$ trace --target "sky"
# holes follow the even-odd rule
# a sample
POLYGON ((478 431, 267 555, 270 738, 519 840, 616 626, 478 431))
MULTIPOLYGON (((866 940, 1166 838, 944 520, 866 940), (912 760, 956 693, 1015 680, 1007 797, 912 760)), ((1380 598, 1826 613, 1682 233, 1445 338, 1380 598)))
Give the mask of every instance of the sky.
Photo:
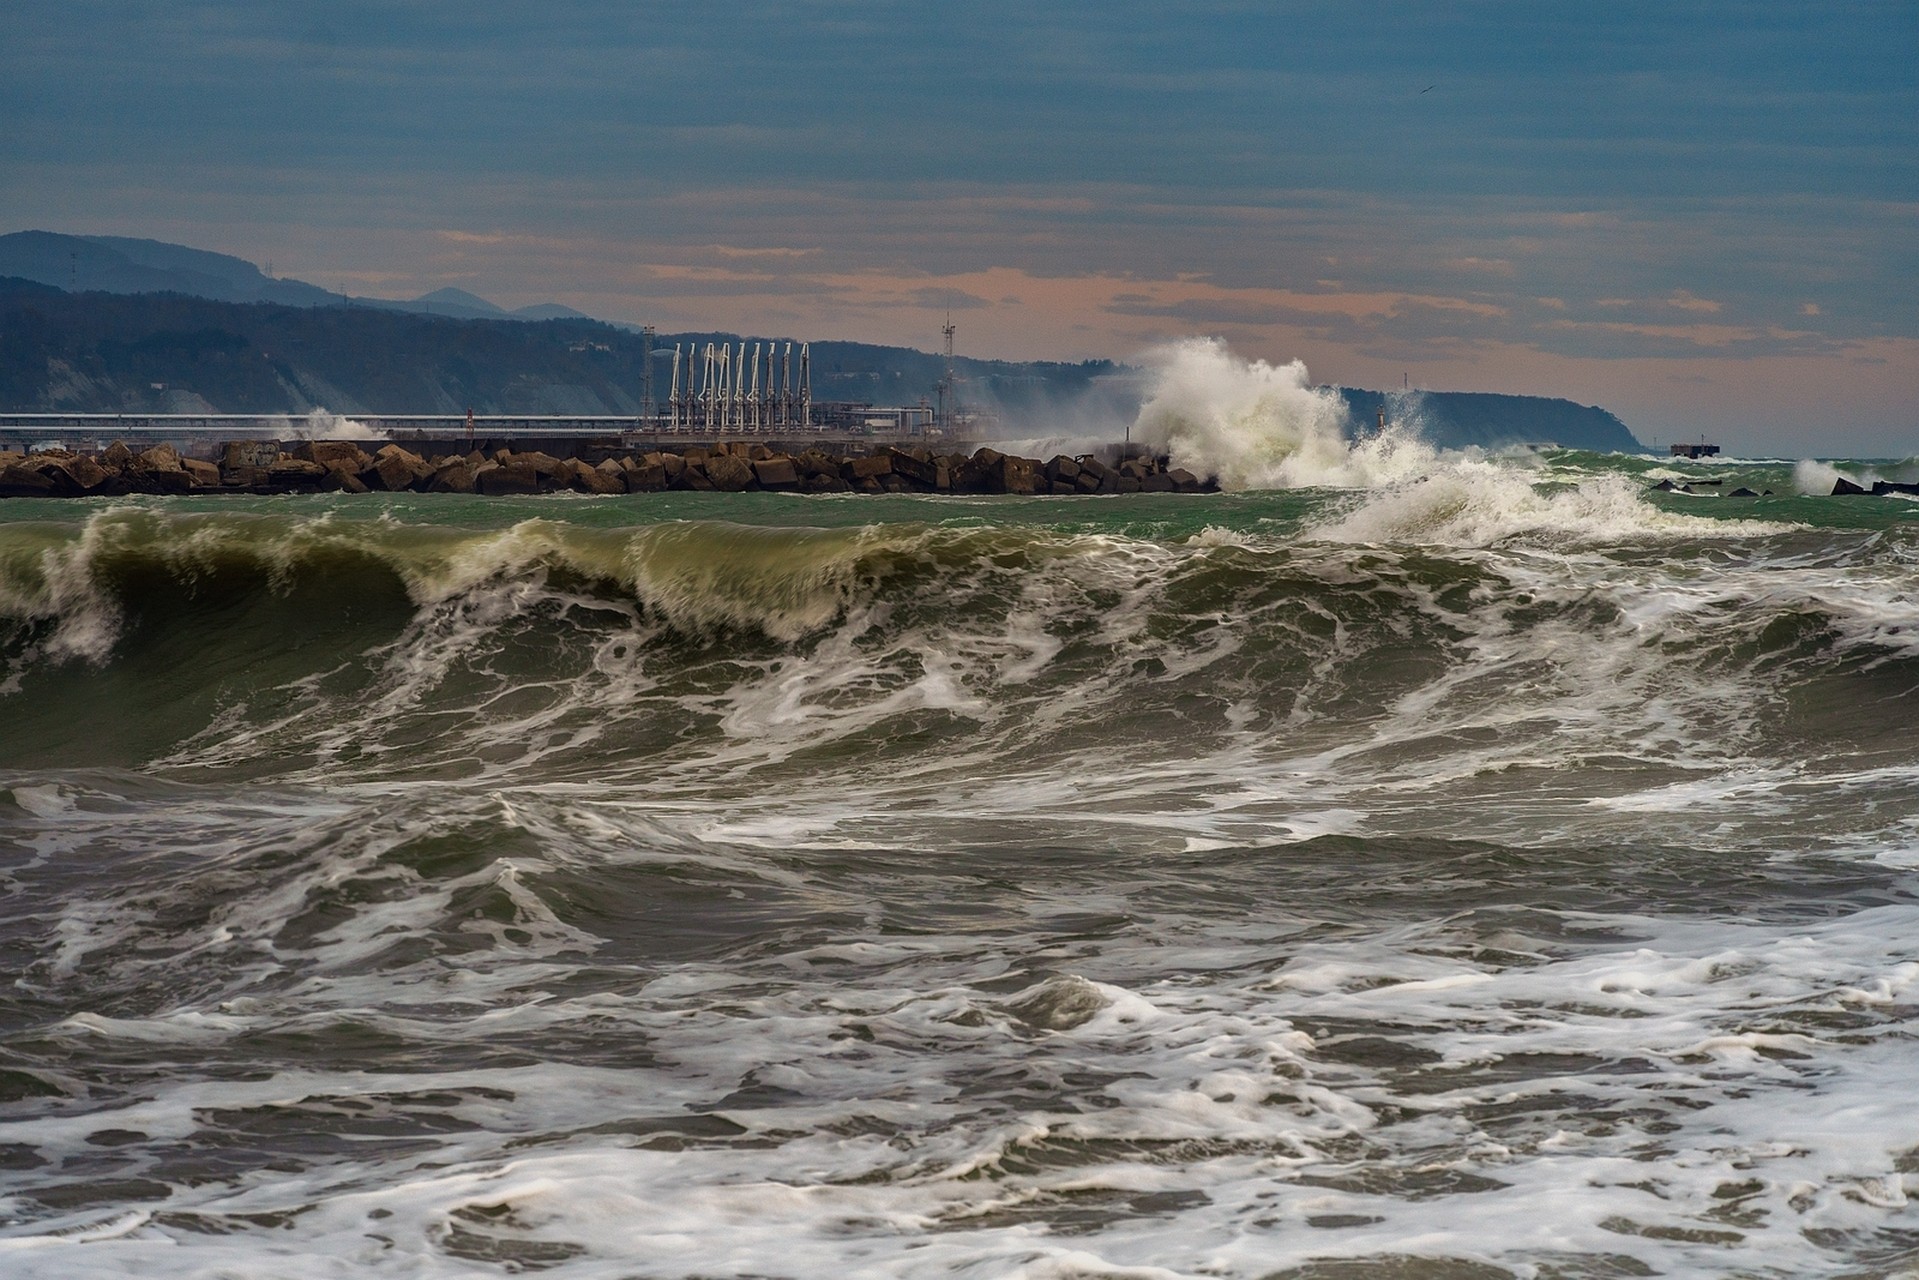
POLYGON ((1914 0, 1320 3, 836 0, 671 4, 576 1, 9 0, 0 13, 0 229, 143 236, 241 255, 282 275, 369 296, 410 297, 451 284, 510 307, 550 301, 671 332, 707 329, 936 348, 949 310, 962 354, 1015 359, 1126 359, 1183 335, 1221 336, 1246 359, 1304 360, 1316 381, 1563 396, 1612 409, 1647 442, 1710 437, 1743 454, 1919 454, 1919 3, 1914 0))

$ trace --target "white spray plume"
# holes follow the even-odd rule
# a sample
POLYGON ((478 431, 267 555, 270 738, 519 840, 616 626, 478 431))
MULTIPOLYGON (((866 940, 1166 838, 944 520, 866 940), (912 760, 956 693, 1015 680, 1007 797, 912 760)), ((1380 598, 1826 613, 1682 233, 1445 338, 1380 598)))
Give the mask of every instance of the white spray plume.
POLYGON ((1430 470, 1438 455, 1407 426, 1394 424, 1383 433, 1354 442, 1347 438, 1348 414, 1337 392, 1311 385, 1303 362, 1276 365, 1237 358, 1221 339, 1185 339, 1149 352, 1145 360, 1152 375, 1149 394, 1135 425, 1134 438, 1169 454, 1174 466, 1216 477, 1225 489, 1295 488, 1316 486, 1373 487, 1410 480, 1430 470))
POLYGON ((385 440, 386 436, 358 421, 331 413, 322 408, 315 408, 303 418, 286 418, 287 438, 298 440, 385 440))

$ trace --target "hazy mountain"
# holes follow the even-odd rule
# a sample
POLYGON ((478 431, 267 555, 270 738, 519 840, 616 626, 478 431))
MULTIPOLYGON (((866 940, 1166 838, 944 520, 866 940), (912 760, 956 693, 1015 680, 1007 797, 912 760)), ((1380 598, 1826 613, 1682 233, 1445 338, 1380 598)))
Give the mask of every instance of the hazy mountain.
MULTIPOLYGON (((641 335, 591 319, 459 318, 445 309, 485 302, 454 290, 435 295, 433 314, 401 307, 242 305, 173 293, 77 293, 31 281, 0 279, 0 411, 146 412, 201 411, 300 415, 318 407, 337 413, 635 415, 642 409, 647 361, 641 335)), ((1404 394, 1340 389, 1359 433, 1371 429, 1382 406, 1388 419, 1413 421, 1435 443, 1450 446, 1545 442, 1604 451, 1642 448, 1621 422, 1606 411, 1546 398, 1437 392, 1404 394)), ((1138 372, 1105 360, 1077 364, 960 359, 953 362, 962 404, 1001 412, 1009 435, 1114 433, 1137 413, 1143 387, 1138 372)), ((811 343, 814 400, 907 405, 933 401, 946 361, 934 353, 862 343, 823 341, 811 343)), ((664 334, 655 339, 652 366, 656 401, 669 393, 672 352, 743 340, 737 334, 664 334)), ((792 340, 747 337, 748 344, 792 340)))
POLYGON ((409 300, 350 298, 304 281, 268 277, 256 264, 234 256, 147 239, 105 236, 77 236, 36 230, 0 235, 0 275, 28 280, 66 290, 129 294, 170 292, 225 302, 267 302, 296 307, 360 306, 468 318, 521 319, 586 318, 561 304, 545 303, 509 311, 464 289, 446 288, 409 300))

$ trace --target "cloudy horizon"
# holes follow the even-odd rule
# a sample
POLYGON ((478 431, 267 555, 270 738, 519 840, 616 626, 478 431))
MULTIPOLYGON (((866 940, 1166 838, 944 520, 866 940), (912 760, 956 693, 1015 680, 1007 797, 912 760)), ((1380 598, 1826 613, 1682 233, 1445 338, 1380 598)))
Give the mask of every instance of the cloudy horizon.
POLYGON ((1562 396, 1612 409, 1644 439, 1712 434, 1740 452, 1901 454, 1919 449, 1919 308, 1911 304, 1919 191, 1919 10, 1901 3, 1616 5, 1602 14, 1483 2, 1437 12, 1386 5, 975 5, 963 11, 919 3, 765 3, 701 9, 558 3, 534 17, 489 0, 453 12, 436 5, 143 4, 26 2, 5 20, 0 228, 151 237, 236 254, 315 284, 393 298, 459 286, 510 308, 544 301, 664 330, 775 331, 933 349, 950 310, 966 354, 1011 359, 1121 359, 1185 334, 1218 335, 1247 359, 1304 360, 1316 381, 1562 396))

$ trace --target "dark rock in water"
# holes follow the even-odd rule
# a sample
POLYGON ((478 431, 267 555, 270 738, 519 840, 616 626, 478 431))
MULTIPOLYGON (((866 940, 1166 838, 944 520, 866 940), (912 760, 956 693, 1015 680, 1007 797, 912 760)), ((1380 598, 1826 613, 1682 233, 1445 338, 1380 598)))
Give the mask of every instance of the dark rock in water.
POLYGON ((803 478, 811 479, 829 476, 840 479, 840 461, 817 448, 808 448, 794 460, 803 478))
POLYGON ((725 492, 737 492, 745 490, 754 483, 755 477, 752 464, 742 457, 730 453, 713 455, 706 463, 705 474, 715 489, 725 492))
POLYGON ((969 458, 963 459, 952 475, 952 484, 956 491, 975 493, 1003 491, 1004 475, 1003 467, 1004 455, 988 447, 981 447, 969 458))
POLYGON ((470 494, 476 492, 478 466, 464 457, 443 465, 434 472, 424 487, 427 492, 446 493, 463 493, 470 494))
POLYGON ((180 455, 171 445, 161 444, 152 447, 142 452, 130 464, 146 471, 178 470, 180 466, 180 455))
POLYGON ((221 473, 218 466, 210 462, 193 458, 181 458, 181 469, 188 473, 195 487, 215 488, 221 484, 221 473))
POLYGON ((13 464, 0 471, 0 497, 55 497, 56 481, 40 471, 30 469, 20 464, 13 464))
MULTIPOLYGON (((90 487, 81 474, 76 474, 77 458, 67 454, 43 453, 28 458, 14 465, 26 471, 38 473, 52 485, 51 496, 71 497, 85 494, 90 487)), ((106 472, 89 462, 90 474, 95 473, 103 480, 106 472)))
POLYGON ((1760 495, 1749 488, 1743 486, 1732 491, 1725 496, 1733 498, 1748 498, 1757 497, 1760 495))
POLYGON ((1089 457, 1079 460, 1080 472, 1077 482, 1083 492, 1112 493, 1119 492, 1119 473, 1096 458, 1089 457))
MULTIPOLYGON (((264 469, 270 467, 280 456, 279 443, 273 440, 242 440, 225 442, 222 447, 219 466, 223 472, 244 468, 264 469)), ((355 467, 356 472, 364 469, 371 462, 367 459, 355 467)), ((317 460, 310 454, 302 454, 296 449, 296 456, 304 456, 311 460, 317 460)), ((309 442, 301 448, 312 449, 317 442, 309 442)), ((366 456, 354 445, 353 452, 366 456)))
POLYGON ((296 486, 317 486, 328 475, 328 469, 318 463, 295 458, 283 457, 268 468, 269 483, 296 486))
POLYGON ((1864 495, 1870 493, 1867 489, 1842 477, 1836 480, 1830 496, 1864 495))
POLYGON ((159 469, 133 473, 130 477, 135 491, 162 494, 176 494, 189 492, 193 486, 192 477, 184 470, 177 467, 172 469, 159 469))
POLYGON ((1874 481, 1870 492, 1876 496, 1884 496, 1892 494, 1913 495, 1919 495, 1919 484, 1896 482, 1881 481, 1874 481))
POLYGON ((372 458, 372 468, 361 473, 361 480, 371 488, 381 488, 393 492, 407 491, 431 475, 434 469, 420 456, 397 445, 387 444, 372 458))
POLYGON ((1675 490, 1676 486, 1672 480, 1668 479, 1663 479, 1651 487, 1651 490, 1657 492, 1670 492, 1675 490))
POLYGON ((892 473, 922 488, 931 489, 936 487, 938 467, 928 458, 921 458, 897 448, 889 448, 886 454, 892 473))
MULTIPOLYGON (((374 459, 355 443, 350 441, 306 441, 297 446, 293 453, 294 458, 317 463, 328 469, 340 464, 357 476, 374 464, 374 459)), ((272 465, 273 458, 267 457, 264 462, 249 458, 229 461, 229 465, 272 465)), ((232 459, 236 446, 228 444, 226 461, 232 459)), ((237 442, 242 446, 257 446, 258 442, 237 442)))
POLYGON ((368 486, 360 479, 358 474, 344 465, 330 466, 320 483, 321 491, 361 494, 370 492, 368 486))
POLYGON ((493 469, 480 471, 475 478, 476 487, 481 494, 522 496, 540 493, 540 476, 530 465, 496 465, 493 469))
POLYGON ((570 478, 572 469, 569 460, 563 460, 541 451, 532 451, 515 456, 514 461, 529 466, 544 480, 562 484, 570 478))
POLYGON ((1186 493, 1194 493, 1199 492, 1202 486, 1198 478, 1188 470, 1181 468, 1176 468, 1167 472, 1168 479, 1172 481, 1179 492, 1186 493))
POLYGON ((885 454, 864 457, 849 458, 842 464, 841 471, 842 478, 857 485, 861 481, 892 474, 892 460, 885 454))
POLYGON ((752 469, 761 488, 772 490, 796 489, 799 484, 799 474, 793 459, 783 456, 775 456, 752 462, 752 469))
POLYGON ((1039 466, 1034 460, 1007 454, 1002 460, 1000 481, 998 491, 1014 495, 1031 495, 1038 492, 1041 482, 1039 466))
POLYGON ((654 492, 663 490, 668 487, 669 480, 666 466, 661 461, 640 464, 625 474, 626 489, 630 493, 654 492))
POLYGON ((623 472, 616 462, 605 466, 591 466, 578 459, 571 459, 568 464, 567 485, 575 492, 598 496, 622 495, 627 491, 623 472))
MULTIPOLYGON (((123 471, 133 462, 134 454, 124 442, 114 441, 102 453, 99 460, 101 465, 111 471, 123 471)), ((277 456, 277 444, 273 444, 274 456, 277 456)))

